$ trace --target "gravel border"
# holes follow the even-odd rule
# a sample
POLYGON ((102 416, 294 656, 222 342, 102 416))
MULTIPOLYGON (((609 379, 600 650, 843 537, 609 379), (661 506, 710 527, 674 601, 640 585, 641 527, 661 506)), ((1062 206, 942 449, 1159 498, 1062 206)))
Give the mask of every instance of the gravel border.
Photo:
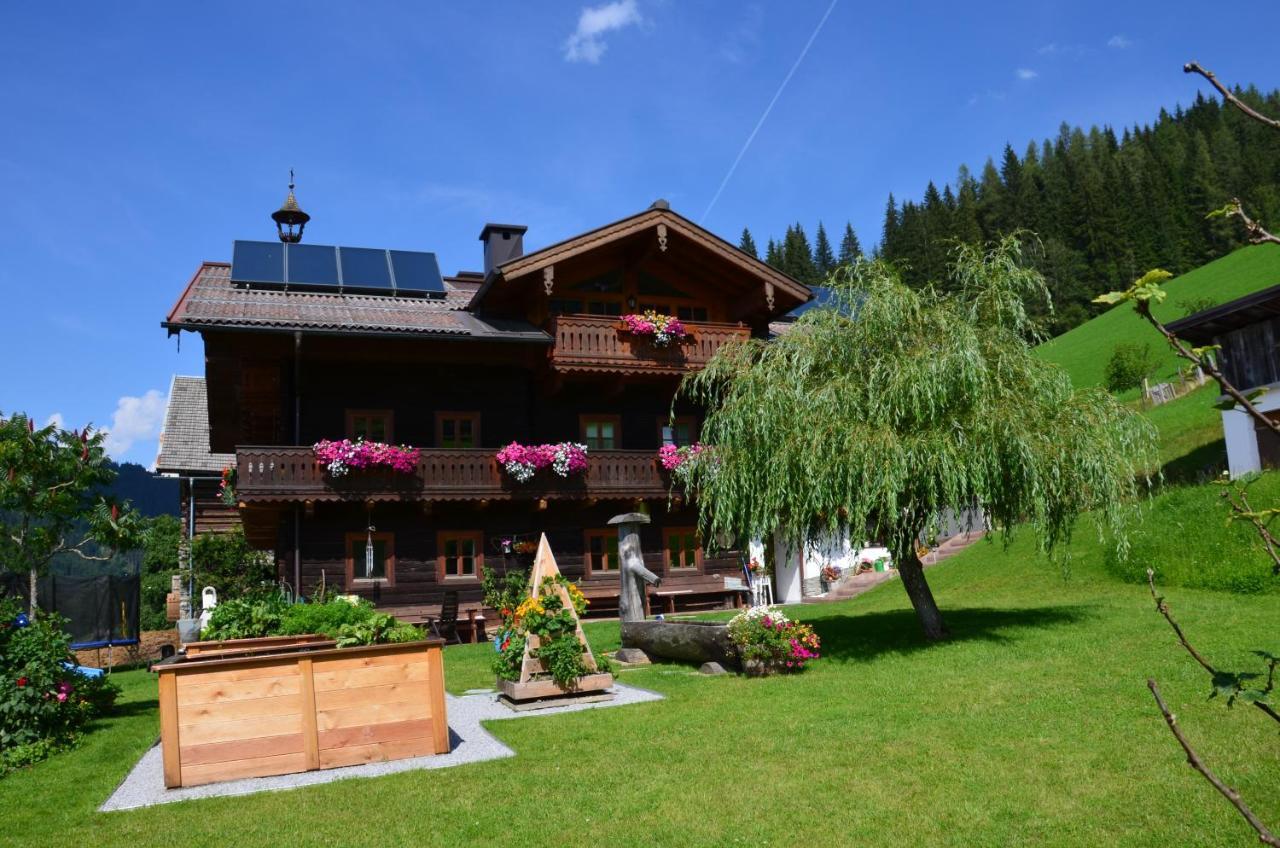
POLYGON ((616 682, 612 690, 616 696, 612 701, 570 704, 527 712, 515 712, 498 702, 496 694, 446 695, 451 751, 444 754, 285 775, 243 779, 170 790, 164 788, 162 754, 158 743, 148 750, 112 794, 98 809, 102 812, 125 810, 194 799, 244 795, 267 791, 281 791, 346 779, 373 777, 413 770, 445 768, 476 762, 516 756, 515 752, 483 728, 480 722, 535 717, 661 700, 665 697, 653 691, 616 682))

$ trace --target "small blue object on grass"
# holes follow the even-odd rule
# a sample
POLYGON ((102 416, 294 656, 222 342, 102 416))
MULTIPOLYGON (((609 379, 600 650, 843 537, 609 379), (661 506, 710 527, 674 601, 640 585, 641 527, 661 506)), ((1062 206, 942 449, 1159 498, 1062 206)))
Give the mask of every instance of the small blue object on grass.
POLYGON ((65 661, 60 665, 67 669, 89 678, 95 678, 103 676, 106 673, 104 669, 76 665, 70 662, 65 661))

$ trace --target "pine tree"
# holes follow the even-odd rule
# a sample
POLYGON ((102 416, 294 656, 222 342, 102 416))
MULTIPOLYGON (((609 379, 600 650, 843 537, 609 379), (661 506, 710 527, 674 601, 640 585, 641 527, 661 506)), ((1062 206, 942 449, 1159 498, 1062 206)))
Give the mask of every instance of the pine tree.
POLYGON ((759 258, 756 246, 753 238, 748 228, 744 227, 739 244, 739 249, 755 258, 759 258))
POLYGON ((886 259, 893 260, 898 247, 897 242, 900 224, 899 214, 894 195, 890 192, 887 203, 879 251, 886 259))
POLYGON ((816 272, 819 278, 824 279, 835 269, 837 263, 834 253, 823 224, 819 221, 815 237, 814 256, 814 263, 816 267, 816 272))
POLYGON ((767 244, 765 259, 766 263, 775 269, 782 270, 782 258, 780 249, 774 239, 770 238, 767 244))
POLYGON ((855 260, 863 255, 862 249, 851 223, 847 222, 841 244, 839 257, 838 261, 840 265, 851 265, 855 260))

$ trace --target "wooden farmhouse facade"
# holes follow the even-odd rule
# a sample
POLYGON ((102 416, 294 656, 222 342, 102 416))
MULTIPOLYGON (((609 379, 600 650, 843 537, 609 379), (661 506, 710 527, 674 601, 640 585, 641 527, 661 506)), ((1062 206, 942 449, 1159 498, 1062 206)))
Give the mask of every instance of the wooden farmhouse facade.
MULTIPOLYGON (((273 552, 280 578, 308 595, 321 581, 403 614, 430 613, 454 589, 465 608, 480 605, 482 574, 523 563, 525 544, 546 532, 564 575, 579 581, 597 611, 617 603, 616 532, 607 519, 638 508, 652 516, 642 541, 648 567, 664 579, 651 601, 660 609, 729 601, 742 564, 734 541, 721 548, 698 536, 695 506, 683 499, 658 459, 663 444, 688 445, 698 440, 700 409, 672 404, 679 380, 733 340, 768 337, 770 324, 812 298, 811 290, 658 203, 639 213, 526 255, 523 226, 488 224, 481 233, 484 269, 442 278, 439 292, 368 291, 348 285, 264 284, 236 279, 235 263, 202 263, 162 324, 170 333, 197 332, 204 338, 204 380, 177 377, 166 427, 158 470, 187 477, 184 506, 197 532, 224 528, 230 509, 255 547, 273 552), (316 442, 345 438, 412 446, 420 452, 412 471, 370 467, 335 476, 315 455, 316 442), (522 483, 499 464, 497 452, 511 443, 585 443, 588 467, 565 478, 546 468, 522 483), (621 316, 648 311, 680 318, 687 335, 665 346, 629 330, 621 316), (236 470, 234 506, 221 508, 215 470, 223 461, 236 470)), ((285 268, 302 261, 301 245, 291 244, 285 268)), ((363 254, 339 247, 343 264, 363 254)))

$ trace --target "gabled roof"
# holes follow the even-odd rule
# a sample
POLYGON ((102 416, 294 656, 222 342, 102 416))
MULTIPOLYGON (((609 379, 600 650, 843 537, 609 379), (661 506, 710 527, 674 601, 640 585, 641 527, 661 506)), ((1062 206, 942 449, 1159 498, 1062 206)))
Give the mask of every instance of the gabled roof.
POLYGON ((206 386, 204 377, 174 376, 172 380, 156 464, 156 471, 163 474, 220 473, 222 469, 235 463, 235 454, 211 453, 206 386))
POLYGON ((477 308, 496 285, 537 272, 547 267, 664 224, 668 232, 667 238, 682 238, 694 243, 761 280, 770 283, 789 305, 776 309, 779 314, 813 297, 810 289, 799 281, 740 249, 673 211, 664 204, 657 204, 644 211, 514 259, 503 264, 490 273, 471 301, 470 308, 477 308))
POLYGON ((1166 327, 1177 336, 1199 345, 1210 344, 1220 335, 1280 315, 1280 285, 1276 285, 1169 323, 1166 327))
POLYGON ((359 333, 389 335, 427 335, 448 338, 523 341, 549 343, 550 336, 525 322, 482 320, 463 311, 475 288, 473 280, 446 278, 446 297, 439 299, 256 288, 235 284, 230 279, 230 264, 218 262, 203 262, 162 325, 172 332, 218 328, 288 330, 333 333, 359 333))

